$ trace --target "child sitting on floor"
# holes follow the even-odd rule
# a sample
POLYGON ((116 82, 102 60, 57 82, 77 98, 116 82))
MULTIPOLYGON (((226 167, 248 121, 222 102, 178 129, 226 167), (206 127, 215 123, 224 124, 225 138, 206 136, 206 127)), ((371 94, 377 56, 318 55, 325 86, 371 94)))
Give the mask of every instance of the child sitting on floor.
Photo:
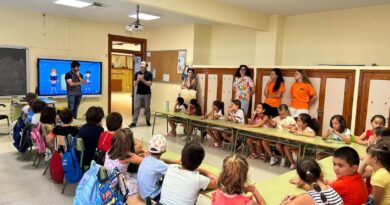
MULTIPOLYGON (((184 102, 184 98, 180 97, 177 97, 176 102, 174 106, 174 112, 185 112, 187 108, 187 106, 184 102)), ((175 121, 175 118, 169 118, 169 121, 168 121, 171 127, 171 130, 168 134, 168 136, 176 136, 176 128, 178 123, 176 119, 175 121)))
MULTIPOLYGON (((317 125, 315 119, 312 119, 310 115, 303 113, 298 116, 297 124, 296 122, 296 127, 293 127, 288 131, 296 135, 299 135, 309 137, 315 137, 316 135, 317 125)), ((285 145, 287 146, 284 146, 284 152, 286 155, 291 165, 290 164, 290 169, 294 169, 296 168, 296 164, 293 158, 292 154, 293 152, 297 153, 298 149, 297 147, 289 146, 285 145)))
MULTIPOLYGON (((220 120, 224 119, 224 103, 220 101, 216 100, 212 102, 213 103, 211 111, 205 116, 201 117, 201 119, 206 119, 208 118, 212 120, 220 120)), ((213 140, 212 146, 216 147, 220 147, 222 143, 221 131, 219 131, 216 129, 211 128, 207 128, 206 131, 207 133, 213 140)))
POLYGON ((223 162, 222 170, 218 180, 218 188, 212 195, 212 205, 252 205, 257 204, 262 205, 266 205, 266 202, 258 191, 254 185, 248 185, 248 174, 249 166, 245 158, 240 155, 233 155, 225 158, 223 162), (244 196, 244 194, 249 192, 254 195, 248 196, 244 196), (254 196, 255 202, 253 199, 254 196))
POLYGON ((324 174, 321 170, 320 166, 315 160, 311 159, 307 159, 299 162, 297 168, 297 172, 299 176, 299 185, 305 187, 306 187, 307 193, 295 196, 287 196, 281 204, 282 205, 299 205, 303 204, 308 205, 323 205, 327 204, 336 205, 343 205, 343 201, 339 194, 331 187, 325 183, 323 178, 324 174))
MULTIPOLYGON (((262 103, 258 103, 251 118, 248 122, 248 126, 247 124, 246 127, 262 127, 267 128, 270 126, 269 121, 269 114, 270 107, 268 104, 262 103)), ((247 137, 246 140, 248 146, 249 152, 250 153, 249 158, 255 159, 259 158, 260 159, 265 160, 265 157, 262 146, 262 140, 257 138, 247 137)))

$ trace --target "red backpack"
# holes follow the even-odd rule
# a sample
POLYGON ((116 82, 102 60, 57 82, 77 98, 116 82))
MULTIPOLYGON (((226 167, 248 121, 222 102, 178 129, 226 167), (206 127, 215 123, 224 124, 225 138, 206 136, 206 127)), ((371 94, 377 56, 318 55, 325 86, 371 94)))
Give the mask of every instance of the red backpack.
POLYGON ((56 135, 55 142, 55 149, 50 161, 50 173, 53 180, 57 183, 63 183, 64 173, 62 165, 62 158, 60 153, 58 150, 57 137, 56 135))

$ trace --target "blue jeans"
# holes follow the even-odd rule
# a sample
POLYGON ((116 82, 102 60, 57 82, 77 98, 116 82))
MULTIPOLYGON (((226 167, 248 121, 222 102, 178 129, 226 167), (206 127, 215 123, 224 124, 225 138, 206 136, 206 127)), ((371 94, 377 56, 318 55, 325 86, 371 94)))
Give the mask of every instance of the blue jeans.
POLYGON ((68 102, 68 108, 71 112, 74 119, 77 119, 77 114, 78 108, 80 104, 82 97, 81 95, 75 96, 73 95, 69 96, 69 95, 67 96, 68 102))

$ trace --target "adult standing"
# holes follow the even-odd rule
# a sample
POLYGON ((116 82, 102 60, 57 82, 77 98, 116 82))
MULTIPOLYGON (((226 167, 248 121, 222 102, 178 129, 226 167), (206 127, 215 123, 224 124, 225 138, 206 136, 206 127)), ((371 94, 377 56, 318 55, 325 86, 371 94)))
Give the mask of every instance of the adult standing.
POLYGON ((281 70, 277 68, 275 68, 271 71, 270 76, 270 78, 267 83, 264 89, 265 103, 271 106, 269 113, 272 117, 275 117, 279 115, 278 113, 278 109, 276 109, 280 106, 282 97, 285 90, 284 79, 281 70))
POLYGON ((241 104, 241 109, 243 109, 246 115, 248 113, 249 105, 250 100, 255 91, 254 86, 254 85, 249 68, 245 65, 240 65, 236 72, 235 76, 235 80, 233 84, 233 92, 235 97, 233 98, 240 100, 241 104))
POLYGON ((80 68, 80 63, 77 61, 72 61, 71 66, 71 71, 67 73, 66 72, 65 78, 67 85, 67 90, 68 108, 71 112, 74 119, 77 119, 77 112, 82 98, 81 85, 85 83, 85 80, 84 80, 82 75, 79 70, 80 68))
POLYGON ((134 86, 138 86, 136 91, 134 104, 135 104, 133 119, 132 123, 128 126, 132 128, 137 126, 136 125, 140 111, 142 102, 143 102, 145 109, 145 113, 147 126, 151 126, 150 121, 150 109, 151 93, 152 77, 153 79, 152 73, 146 70, 148 65, 145 60, 140 63, 140 71, 136 72, 134 78, 134 86))
POLYGON ((197 82, 196 76, 195 74, 195 70, 191 68, 188 68, 187 71, 187 75, 185 79, 183 81, 181 88, 184 89, 189 89, 196 90, 197 82))
POLYGON ((290 91, 292 99, 291 101, 290 112, 292 117, 298 117, 300 113, 304 113, 308 114, 309 112, 309 106, 315 102, 317 98, 317 95, 305 71, 300 69, 298 69, 295 73, 295 78, 296 82, 291 86, 291 90, 290 91))

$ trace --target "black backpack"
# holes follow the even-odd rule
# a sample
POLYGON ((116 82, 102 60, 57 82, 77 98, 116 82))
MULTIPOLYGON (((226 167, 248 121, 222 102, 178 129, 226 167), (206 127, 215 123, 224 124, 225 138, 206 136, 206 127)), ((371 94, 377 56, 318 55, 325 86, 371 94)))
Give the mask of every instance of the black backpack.
POLYGON ((19 146, 17 148, 19 152, 24 153, 28 150, 28 148, 32 146, 31 133, 32 130, 34 126, 33 124, 27 124, 24 128, 22 132, 21 138, 19 144, 19 146))

